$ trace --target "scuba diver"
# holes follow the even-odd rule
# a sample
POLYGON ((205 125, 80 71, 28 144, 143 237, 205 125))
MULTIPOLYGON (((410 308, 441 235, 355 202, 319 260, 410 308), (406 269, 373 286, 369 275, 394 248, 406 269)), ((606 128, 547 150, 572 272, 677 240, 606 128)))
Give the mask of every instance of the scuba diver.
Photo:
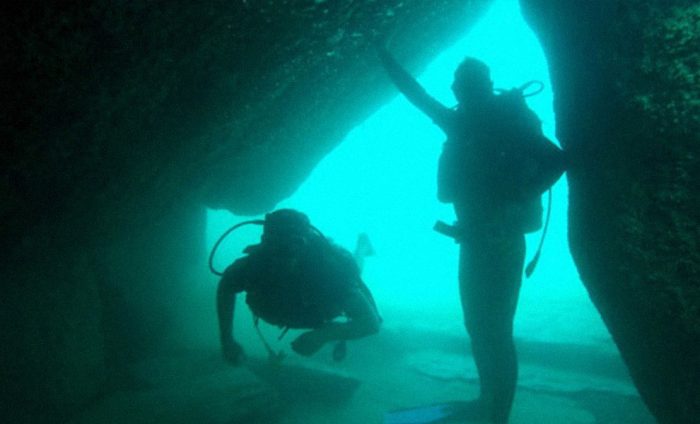
MULTIPOLYGON (((361 279, 360 270, 351 253, 327 239, 312 225, 305 214, 291 209, 281 209, 265 215, 264 221, 247 221, 231 228, 219 241, 232 230, 244 224, 253 223, 263 225, 261 242, 244 248, 245 256, 236 260, 221 274, 212 268, 212 259, 218 243, 210 255, 210 269, 222 277, 217 289, 217 308, 223 357, 229 364, 240 365, 244 358, 244 350, 233 334, 233 322, 237 293, 246 292, 246 302, 254 315, 257 328, 258 318, 284 329, 280 339, 288 329, 308 329, 290 344, 293 350, 302 356, 312 356, 326 343, 338 341, 332 356, 337 362, 345 357, 345 340, 363 338, 379 331, 381 320, 371 294, 361 279), (345 321, 337 321, 338 317, 344 317, 345 321)), ((281 359, 282 353, 275 354, 266 342, 265 345, 271 359, 281 359)))
MULTIPOLYGON (((472 351, 479 378, 480 394, 478 398, 450 411, 462 419, 485 420, 490 423, 503 424, 508 422, 517 384, 518 365, 513 337, 513 321, 521 284, 525 255, 525 234, 539 230, 543 226, 541 196, 560 178, 565 169, 564 153, 541 133, 541 120, 525 105, 523 87, 496 95, 488 66, 477 59, 467 57, 457 68, 451 88, 459 104, 454 108, 446 107, 430 96, 408 72, 403 69, 384 46, 378 46, 379 57, 389 77, 410 102, 428 116, 447 136, 438 165, 438 201, 452 203, 458 221, 453 227, 439 221, 435 229, 451 236, 460 244, 459 267, 459 287, 465 325, 471 340, 472 351)), ((535 259, 528 267, 527 276, 534 270, 535 259)))

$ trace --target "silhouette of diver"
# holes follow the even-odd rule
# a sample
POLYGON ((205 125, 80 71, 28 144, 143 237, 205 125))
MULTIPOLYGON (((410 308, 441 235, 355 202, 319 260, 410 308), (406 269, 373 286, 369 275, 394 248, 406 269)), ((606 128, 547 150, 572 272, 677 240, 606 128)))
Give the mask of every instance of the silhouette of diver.
MULTIPOLYGON (((257 322, 258 318, 285 329, 308 329, 290 344, 294 351, 303 356, 314 355, 326 342, 339 341, 332 355, 337 362, 345 357, 345 341, 365 337, 378 332, 381 322, 372 295, 361 279, 360 270, 351 253, 330 241, 313 227, 305 214, 291 209, 281 209, 265 215, 261 243, 246 247, 244 256, 234 261, 223 273, 217 292, 217 308, 223 357, 229 364, 238 365, 244 360, 244 349, 233 336, 233 321, 237 293, 246 292, 246 302, 253 313, 257 322), (344 316, 345 322, 335 320, 344 316)), ((265 344, 271 359, 280 359, 282 354, 276 354, 265 344)), ((370 253, 362 251, 355 254, 360 258, 370 253)))
POLYGON ((536 231, 542 226, 541 195, 549 189, 565 171, 564 153, 542 134, 540 121, 524 102, 522 92, 495 95, 488 65, 474 58, 466 58, 456 69, 452 90, 458 102, 456 109, 446 107, 430 96, 398 63, 383 46, 378 46, 379 57, 390 78, 410 102, 431 118, 447 136, 438 168, 438 199, 445 203, 452 203, 458 220, 454 229, 456 242, 460 243, 459 272, 459 285, 465 325, 471 340, 473 356, 479 376, 480 396, 475 401, 452 407, 452 414, 463 419, 486 420, 491 423, 504 424, 508 422, 516 389, 518 368, 513 336, 513 321, 520 289, 525 255, 525 233, 536 231))

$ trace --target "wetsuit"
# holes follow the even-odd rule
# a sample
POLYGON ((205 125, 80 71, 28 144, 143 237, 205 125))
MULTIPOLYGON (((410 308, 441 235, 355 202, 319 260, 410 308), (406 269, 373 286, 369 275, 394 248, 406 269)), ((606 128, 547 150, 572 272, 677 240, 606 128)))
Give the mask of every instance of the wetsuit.
POLYGON ((350 252, 330 242, 321 236, 310 237, 306 246, 298 254, 288 255, 273 243, 262 243, 245 248, 247 255, 236 260, 224 273, 217 292, 217 306, 221 340, 224 358, 233 364, 238 364, 242 359, 242 348, 233 337, 233 323, 236 295, 246 291, 246 302, 255 316, 271 324, 282 328, 309 329, 292 343, 293 349, 303 355, 312 355, 326 342, 354 339, 370 335, 378 331, 381 320, 371 295, 362 281, 359 269, 350 252), (339 322, 334 319, 342 316, 346 318, 346 322, 339 322))

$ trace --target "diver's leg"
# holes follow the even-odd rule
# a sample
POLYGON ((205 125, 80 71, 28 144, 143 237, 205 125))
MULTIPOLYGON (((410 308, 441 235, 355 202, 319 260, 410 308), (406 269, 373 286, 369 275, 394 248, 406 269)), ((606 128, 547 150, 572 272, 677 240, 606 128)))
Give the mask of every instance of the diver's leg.
POLYGON ((480 399, 494 423, 506 423, 512 406, 517 382, 518 364, 513 339, 513 322, 520 285, 524 256, 525 244, 523 235, 515 235, 508 237, 491 237, 480 240, 479 245, 463 246, 460 253, 460 290, 466 327, 471 339, 473 355, 479 375, 481 391, 480 399))
POLYGON ((480 395, 473 407, 474 410, 481 409, 481 414, 474 415, 484 415, 486 411, 484 405, 490 403, 494 390, 494 372, 489 343, 484 339, 487 334, 485 318, 489 313, 482 299, 484 295, 480 289, 483 285, 478 281, 480 274, 479 269, 484 261, 478 246, 462 244, 460 249, 459 276, 460 297, 463 310, 465 326, 470 339, 472 354, 478 374, 480 390, 480 395))
POLYGON ((492 401, 491 419, 493 423, 502 424, 506 424, 510 415, 517 385, 518 365, 515 347, 512 332, 512 319, 510 323, 503 322, 499 324, 494 325, 494 335, 489 341, 492 346, 493 357, 490 359, 494 364, 494 387, 492 401))

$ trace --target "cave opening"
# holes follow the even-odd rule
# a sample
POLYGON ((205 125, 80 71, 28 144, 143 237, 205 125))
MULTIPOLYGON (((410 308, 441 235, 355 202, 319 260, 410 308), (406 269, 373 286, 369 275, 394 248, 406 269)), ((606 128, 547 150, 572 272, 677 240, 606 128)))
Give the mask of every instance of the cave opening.
MULTIPOLYGON (((366 260, 363 276, 374 295, 385 320, 385 325, 429 327, 464 335, 457 285, 457 246, 454 241, 431 230, 435 221, 453 222, 455 218, 451 207, 436 200, 437 161, 445 135, 402 96, 398 96, 349 133, 343 142, 320 162, 309 177, 291 197, 279 203, 276 208, 294 208, 307 213, 313 224, 336 242, 352 251, 359 233, 367 233, 377 255, 366 260)), ((515 323, 516 338, 541 342, 582 344, 615 349, 610 336, 579 278, 568 249, 567 232, 568 189, 565 175, 553 188, 552 216, 541 259, 533 277, 524 280, 515 323)), ((474 56, 490 66, 495 87, 508 89, 532 80, 543 81, 544 92, 528 98, 528 104, 542 120, 544 133, 556 143, 551 89, 546 60, 538 41, 521 16, 517 0, 499 0, 461 40, 438 55, 417 79, 429 93, 445 105, 456 104, 450 89, 454 70, 465 56, 474 56)), ((227 239, 217 254, 216 268, 221 269, 241 254, 243 248, 258 241, 260 228, 245 227, 227 239)), ((208 210, 207 248, 211 249, 218 236, 235 223, 260 217, 237 217, 226 211, 208 210)), ((539 232, 527 236, 527 261, 534 255, 540 236, 539 232)))

